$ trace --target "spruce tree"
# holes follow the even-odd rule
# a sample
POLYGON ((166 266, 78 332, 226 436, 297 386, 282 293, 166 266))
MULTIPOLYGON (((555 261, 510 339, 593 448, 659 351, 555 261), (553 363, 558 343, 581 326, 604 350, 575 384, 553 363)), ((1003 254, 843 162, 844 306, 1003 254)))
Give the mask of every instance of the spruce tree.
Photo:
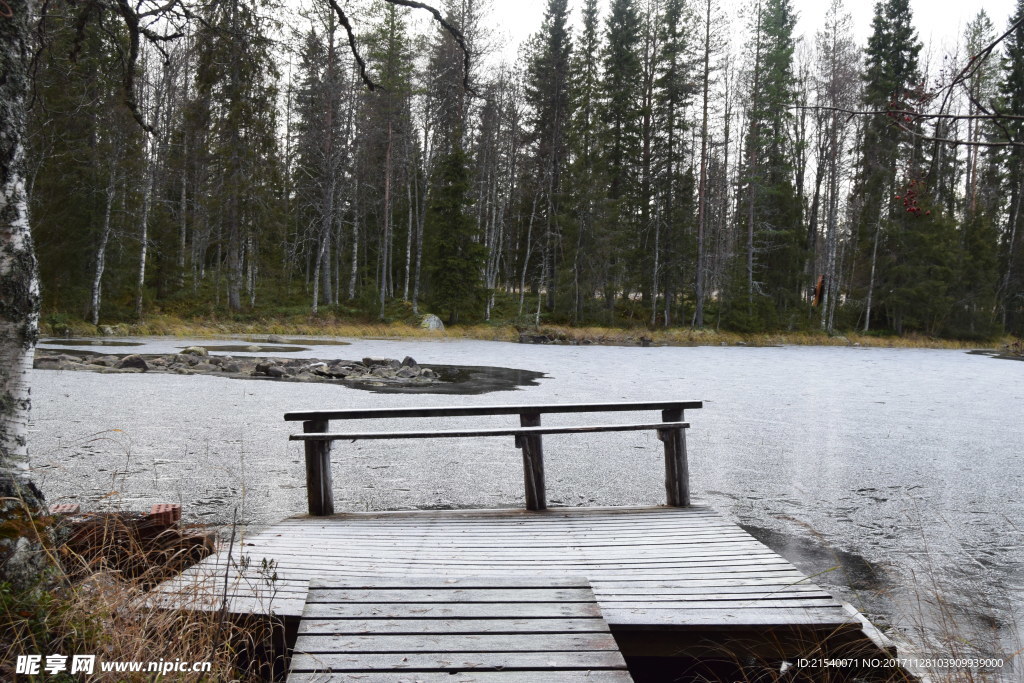
POLYGON ((427 269, 430 302, 436 312, 447 314, 448 324, 458 323, 460 319, 480 315, 487 295, 482 281, 482 269, 487 255, 486 249, 476 238, 474 222, 466 211, 469 205, 470 180, 467 157, 458 144, 453 142, 449 151, 440 158, 435 169, 427 210, 425 226, 429 257, 427 269))
POLYGON ((276 131, 277 70, 268 33, 270 21, 262 12, 268 8, 262 0, 216 0, 207 10, 197 38, 198 63, 197 76, 197 95, 202 113, 196 124, 207 123, 209 131, 207 162, 210 173, 204 199, 211 224, 220 232, 213 239, 227 266, 227 306, 234 311, 241 310, 245 268, 257 261, 262 231, 280 219, 278 211, 278 169, 276 131))
POLYGON ((792 151, 789 139, 792 114, 788 106, 795 100, 793 66, 795 14, 788 0, 765 0, 756 9, 749 52, 750 68, 744 166, 742 170, 743 194, 741 221, 746 230, 746 286, 742 295, 733 288, 732 299, 745 298, 746 308, 734 300, 731 310, 734 318, 738 315, 746 318, 742 324, 750 329, 773 327, 778 317, 796 307, 801 292, 804 246, 800 227, 801 211, 794 182, 792 151))
POLYGON ((549 311, 554 308, 556 287, 555 272, 555 260, 561 245, 561 223, 563 219, 562 196, 562 185, 568 153, 567 131, 571 114, 568 88, 571 47, 570 35, 567 27, 568 13, 567 0, 549 0, 540 32, 531 39, 527 63, 526 99, 532 110, 530 122, 530 143, 533 147, 536 186, 534 190, 542 198, 538 205, 538 217, 544 229, 540 250, 541 260, 540 276, 541 288, 546 290, 546 306, 549 311))
MULTIPOLYGON (((1006 152, 1003 160, 1004 178, 1004 191, 1008 201, 1000 248, 1000 269, 999 298, 1005 331, 1024 336, 1024 148, 1015 145, 1006 152)), ((1018 26, 1006 39, 999 113, 1024 118, 1024 26, 1018 26)), ((1019 119, 1002 122, 1016 141, 1024 140, 1024 120, 1019 119)), ((1016 8, 1010 19, 1011 26, 1024 19, 1024 0, 1018 0, 1016 8)))
POLYGON ((605 200, 600 162, 600 54, 601 48, 597 0, 585 0, 582 13, 582 27, 571 56, 569 91, 572 103, 568 134, 570 159, 568 185, 573 191, 567 195, 571 217, 567 224, 563 244, 564 264, 562 272, 563 291, 570 291, 572 296, 571 315, 572 322, 580 322, 587 314, 586 306, 606 276, 604 272, 607 261, 602 255, 610 251, 608 235, 602 218, 605 200))
POLYGON ((641 50, 640 20, 635 0, 613 0, 606 21, 606 38, 601 57, 603 72, 601 88, 602 102, 601 111, 603 156, 602 165, 607 185, 608 211, 605 228, 613 237, 605 247, 609 252, 601 255, 609 264, 603 284, 605 298, 610 314, 618 290, 624 287, 629 264, 634 261, 640 245, 637 201, 641 166, 641 95, 642 73, 639 54, 641 50))
POLYGON ((892 261, 885 256, 894 254, 888 231, 900 200, 896 200, 899 162, 907 153, 912 141, 910 135, 902 126, 904 118, 895 112, 913 109, 916 101, 916 89, 919 83, 918 56, 921 48, 912 25, 909 0, 881 0, 876 3, 871 35, 865 53, 864 106, 879 113, 867 116, 862 137, 860 169, 851 202, 856 213, 856 224, 857 296, 863 303, 863 330, 870 330, 873 316, 877 314, 879 293, 885 290, 878 284, 885 279, 885 268, 892 261))

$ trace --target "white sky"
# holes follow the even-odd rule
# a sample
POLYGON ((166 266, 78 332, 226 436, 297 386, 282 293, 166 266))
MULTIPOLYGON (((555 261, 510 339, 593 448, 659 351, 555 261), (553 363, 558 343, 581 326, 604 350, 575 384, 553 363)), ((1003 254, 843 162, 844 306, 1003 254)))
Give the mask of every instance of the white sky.
MULTIPOLYGON (((927 52, 930 43, 933 51, 940 52, 944 46, 952 46, 968 21, 972 19, 980 9, 985 8, 999 34, 1007 27, 1007 22, 1015 4, 1015 0, 911 0, 914 23, 927 52)), ((493 26, 498 33, 506 35, 510 43, 505 53, 512 58, 516 53, 515 46, 540 27, 547 0, 493 0, 493 26)), ((831 0, 791 0, 800 17, 796 33, 810 38, 819 27, 831 0)), ((869 34, 874 8, 874 0, 847 0, 846 5, 854 20, 856 39, 863 44, 869 34)), ((742 30, 744 24, 739 18, 739 9, 749 3, 745 0, 719 0, 719 4, 732 19, 736 30, 742 30)), ((570 0, 574 21, 578 20, 582 0, 570 0)), ((602 0, 601 5, 606 8, 609 0, 602 0)))

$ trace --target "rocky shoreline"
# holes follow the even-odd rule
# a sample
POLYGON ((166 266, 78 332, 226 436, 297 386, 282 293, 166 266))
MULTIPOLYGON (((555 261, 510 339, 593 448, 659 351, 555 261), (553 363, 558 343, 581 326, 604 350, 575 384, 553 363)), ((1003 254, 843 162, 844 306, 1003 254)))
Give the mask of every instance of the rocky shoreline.
POLYGON ((44 349, 37 349, 34 365, 35 369, 96 372, 105 374, 126 373, 154 373, 192 375, 199 374, 244 379, 267 379, 283 381, 353 383, 374 386, 394 385, 417 386, 434 384, 443 381, 432 368, 420 366, 411 356, 401 359, 367 357, 359 361, 333 359, 329 360, 264 357, 235 357, 228 355, 211 355, 205 347, 193 346, 173 354, 99 354, 87 351, 71 353, 65 351, 58 353, 44 349))

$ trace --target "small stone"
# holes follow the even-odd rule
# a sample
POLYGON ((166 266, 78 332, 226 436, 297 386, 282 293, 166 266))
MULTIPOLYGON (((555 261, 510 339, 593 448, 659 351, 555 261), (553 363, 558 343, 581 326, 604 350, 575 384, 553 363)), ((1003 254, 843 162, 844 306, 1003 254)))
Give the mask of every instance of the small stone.
POLYGON ((258 353, 262 350, 260 346, 254 345, 250 345, 244 348, 248 352, 254 353, 258 353))
POLYGON ((396 376, 405 379, 409 379, 417 376, 419 374, 410 367, 402 367, 397 371, 396 376))
POLYGON ((420 373, 420 377, 429 379, 433 379, 437 377, 435 372, 429 368, 423 368, 420 373))
POLYGON ((209 355, 208 351, 206 348, 199 346, 191 346, 182 350, 181 354, 206 357, 209 355))
POLYGON ((146 372, 149 368, 147 362, 139 354, 133 354, 125 357, 115 366, 120 369, 137 369, 146 372))

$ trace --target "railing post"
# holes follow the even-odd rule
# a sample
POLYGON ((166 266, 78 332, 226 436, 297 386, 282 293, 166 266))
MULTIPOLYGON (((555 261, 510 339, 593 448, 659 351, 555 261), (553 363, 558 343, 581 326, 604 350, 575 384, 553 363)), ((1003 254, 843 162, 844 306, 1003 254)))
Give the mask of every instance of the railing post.
MULTIPOLYGON (((524 468, 525 500, 527 510, 543 510, 547 509, 544 476, 542 438, 540 434, 523 436, 517 439, 517 445, 522 448, 524 468)), ((520 414, 520 426, 525 427, 541 427, 541 414, 537 412, 525 412, 520 414)))
MULTIPOLYGON (((659 430, 659 438, 664 442, 665 464, 665 482, 668 506, 685 507, 690 506, 690 498, 685 433, 683 428, 659 430)), ((662 422, 681 422, 683 418, 683 410, 679 408, 662 410, 662 422)))
MULTIPOLYGON (((309 440, 305 442, 306 477, 309 514, 313 516, 327 516, 334 514, 333 492, 331 470, 330 442, 325 440, 309 440)), ((308 433, 326 433, 330 423, 326 420, 303 421, 303 432, 308 433)))

